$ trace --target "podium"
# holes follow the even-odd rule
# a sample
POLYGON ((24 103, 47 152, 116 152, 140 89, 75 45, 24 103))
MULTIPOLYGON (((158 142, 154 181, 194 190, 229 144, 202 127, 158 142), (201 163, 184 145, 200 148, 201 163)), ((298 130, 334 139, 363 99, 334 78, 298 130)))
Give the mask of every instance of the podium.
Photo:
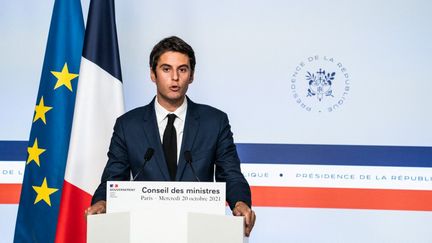
POLYGON ((190 182, 119 182, 107 182, 107 214, 91 215, 87 217, 87 243, 108 243, 112 242, 139 243, 149 242, 154 243, 201 243, 206 242, 241 243, 249 241, 244 236, 243 217, 225 216, 225 183, 190 182))

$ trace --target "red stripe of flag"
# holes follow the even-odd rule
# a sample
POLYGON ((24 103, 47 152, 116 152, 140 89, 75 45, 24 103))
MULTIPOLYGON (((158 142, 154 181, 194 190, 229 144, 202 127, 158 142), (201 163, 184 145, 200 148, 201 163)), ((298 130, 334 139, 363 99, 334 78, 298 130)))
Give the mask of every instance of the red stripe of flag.
POLYGON ((62 200, 62 204, 60 208, 58 220, 58 225, 68 225, 68 227, 58 227, 56 234, 56 242, 61 242, 65 239, 73 239, 74 242, 86 242, 86 226, 87 228, 86 219, 84 213, 85 209, 90 206, 91 200, 91 196, 87 193, 79 188, 71 184, 64 180, 63 188, 62 197, 72 199, 74 200, 62 200))

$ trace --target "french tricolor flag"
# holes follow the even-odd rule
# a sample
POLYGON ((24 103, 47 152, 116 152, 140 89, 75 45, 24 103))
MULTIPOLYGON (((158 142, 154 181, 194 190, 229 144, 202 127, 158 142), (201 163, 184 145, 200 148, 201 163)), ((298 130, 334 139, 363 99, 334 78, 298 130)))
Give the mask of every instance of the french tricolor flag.
POLYGON ((77 243, 86 242, 86 222, 83 211, 90 205, 92 195, 100 182, 101 175, 108 158, 107 153, 113 128, 116 118, 124 113, 124 105, 122 89, 122 81, 115 19, 114 0, 92 0, 89 9, 79 76, 79 82, 76 100, 68 155, 56 235, 56 242, 69 243, 77 243))

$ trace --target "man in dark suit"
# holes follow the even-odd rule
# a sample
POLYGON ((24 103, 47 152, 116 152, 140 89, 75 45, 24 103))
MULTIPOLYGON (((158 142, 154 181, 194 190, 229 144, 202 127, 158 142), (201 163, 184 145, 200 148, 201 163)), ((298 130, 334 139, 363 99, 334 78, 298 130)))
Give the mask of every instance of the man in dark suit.
POLYGON ((245 235, 249 235, 255 223, 255 214, 251 209, 251 195, 249 186, 240 170, 240 164, 229 123, 227 115, 221 111, 209 106, 193 103, 186 95, 189 84, 193 82, 195 63, 195 57, 193 49, 185 42, 177 37, 170 37, 162 40, 154 47, 150 55, 151 78, 157 88, 157 94, 150 104, 133 110, 126 113, 117 119, 108 154, 109 159, 103 173, 101 182, 92 199, 92 206, 86 210, 86 214, 104 213, 106 209, 106 180, 130 180, 130 174, 137 180, 160 181, 196 181, 198 176, 200 181, 211 181, 215 180, 226 182, 226 199, 235 216, 245 216, 245 235), (142 169, 144 155, 149 148, 154 149, 154 155, 151 161, 142 169), (186 165, 185 151, 193 160, 193 167, 196 173, 186 165))

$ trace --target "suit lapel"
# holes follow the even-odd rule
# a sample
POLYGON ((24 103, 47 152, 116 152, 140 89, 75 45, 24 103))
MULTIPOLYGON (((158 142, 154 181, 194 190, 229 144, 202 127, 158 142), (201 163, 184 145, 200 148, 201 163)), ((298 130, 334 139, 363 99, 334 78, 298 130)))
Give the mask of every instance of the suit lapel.
POLYGON ((166 164, 161 142, 159 138, 160 138, 155 111, 154 106, 155 98, 148 106, 145 113, 144 122, 144 129, 146 137, 149 142, 149 146, 155 150, 155 154, 153 158, 157 164, 165 180, 170 181, 169 176, 167 164, 166 164))
POLYGON ((176 181, 180 181, 183 176, 183 171, 185 170, 186 162, 184 158, 184 151, 191 151, 196 136, 198 132, 200 123, 199 120, 199 114, 197 110, 196 104, 192 102, 188 97, 188 105, 186 117, 184 126, 184 130, 181 149, 179 157, 178 166, 176 176, 176 181))

